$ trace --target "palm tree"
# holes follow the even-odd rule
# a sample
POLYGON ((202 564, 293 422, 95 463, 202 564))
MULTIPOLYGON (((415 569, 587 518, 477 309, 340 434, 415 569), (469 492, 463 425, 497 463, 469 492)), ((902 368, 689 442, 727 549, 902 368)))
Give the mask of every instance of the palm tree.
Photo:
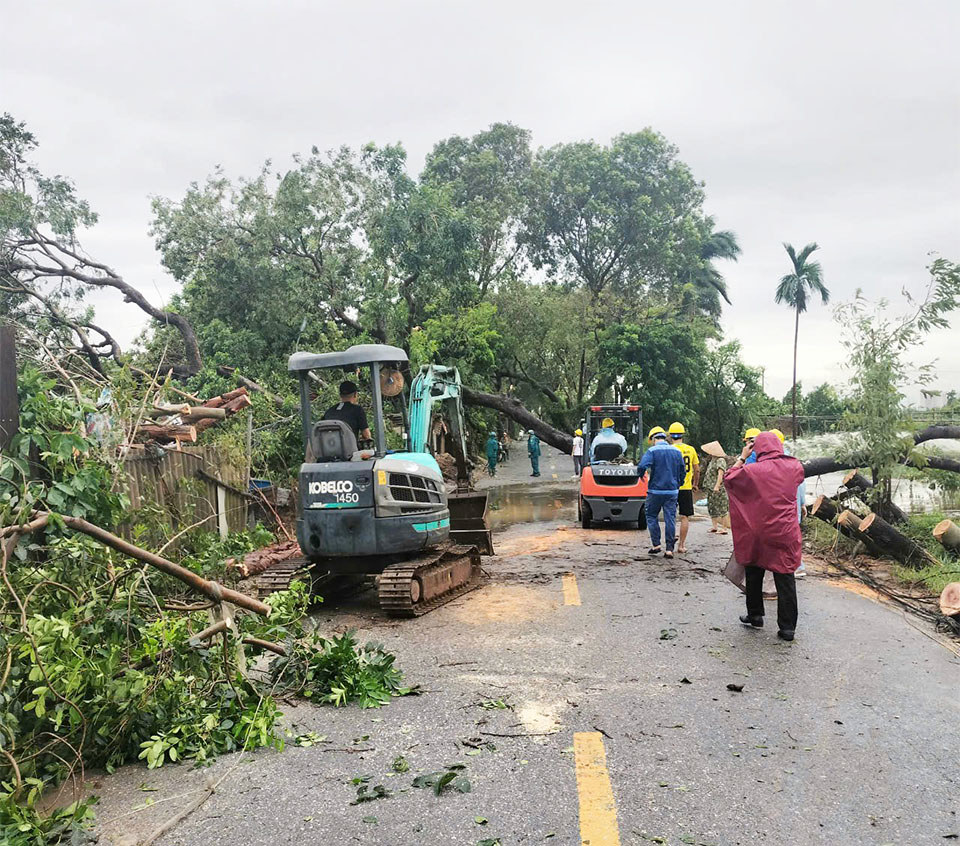
POLYGON ((830 294, 823 281, 822 268, 819 262, 807 260, 818 247, 816 243, 807 244, 798 254, 790 243, 783 244, 793 266, 793 272, 781 277, 774 299, 778 303, 785 303, 795 310, 795 332, 793 361, 792 412, 793 437, 797 436, 797 363, 799 315, 807 310, 808 298, 811 294, 820 294, 823 305, 828 303, 830 294))
POLYGON ((721 312, 720 296, 728 305, 731 304, 724 276, 714 267, 713 262, 718 259, 725 259, 736 261, 741 252, 735 233, 727 230, 714 231, 715 221, 711 215, 705 219, 706 234, 701 243, 698 264, 690 279, 695 290, 696 307, 714 318, 718 318, 721 312))

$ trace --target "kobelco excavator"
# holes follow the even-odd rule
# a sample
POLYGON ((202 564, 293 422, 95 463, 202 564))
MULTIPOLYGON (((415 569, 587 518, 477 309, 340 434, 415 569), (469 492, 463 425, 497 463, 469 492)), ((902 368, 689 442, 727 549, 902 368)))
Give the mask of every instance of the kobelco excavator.
POLYGON ((317 571, 338 575, 378 575, 380 607, 394 616, 418 616, 480 584, 480 553, 492 554, 486 494, 471 492, 460 379, 457 369, 432 365, 423 366, 411 384, 407 415, 402 372, 409 358, 401 348, 384 345, 356 345, 342 352, 318 354, 298 351, 289 358, 288 369, 298 377, 305 458, 299 473, 299 513, 296 533, 301 550, 317 571), (311 378, 314 371, 335 370, 352 374, 368 369, 373 422, 372 443, 358 443, 354 431, 341 420, 315 420, 311 409, 311 378), (449 493, 430 442, 437 414, 444 417, 457 473, 457 491, 449 493), (394 434, 403 437, 404 447, 388 449, 384 397, 392 397, 398 406, 394 434))

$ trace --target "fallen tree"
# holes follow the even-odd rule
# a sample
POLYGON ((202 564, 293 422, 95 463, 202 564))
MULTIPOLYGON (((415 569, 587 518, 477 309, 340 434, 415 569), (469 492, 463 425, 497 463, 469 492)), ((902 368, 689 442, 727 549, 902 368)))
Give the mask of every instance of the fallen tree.
POLYGON ((480 391, 463 386, 463 398, 467 403, 493 409, 512 419, 523 427, 534 431, 543 441, 568 454, 572 452, 572 436, 552 427, 531 412, 518 400, 512 397, 480 391))
MULTIPOLYGON (((858 469, 864 462, 843 461, 832 457, 818 457, 801 461, 806 478, 844 471, 858 469)), ((922 469, 943 470, 960 473, 960 460, 939 456, 925 456, 921 459, 907 456, 897 463, 916 469, 922 469)))

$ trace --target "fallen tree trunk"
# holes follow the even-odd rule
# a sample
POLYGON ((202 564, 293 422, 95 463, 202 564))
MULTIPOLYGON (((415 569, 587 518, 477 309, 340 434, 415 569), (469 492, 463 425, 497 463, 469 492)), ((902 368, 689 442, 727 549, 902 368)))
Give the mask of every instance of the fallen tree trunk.
POLYGON ((905 465, 913 467, 917 469, 924 469, 943 470, 960 473, 960 460, 953 459, 939 456, 927 456, 922 462, 908 459, 903 462, 905 465))
POLYGON ((939 523, 934 528, 932 533, 935 539, 948 549, 960 551, 960 526, 955 525, 950 519, 945 519, 939 523))
MULTIPOLYGON (((853 469, 857 469, 858 465, 841 461, 831 457, 818 457, 802 461, 805 477, 816 476, 853 469)), ((920 469, 945 470, 960 473, 960 460, 938 456, 927 456, 921 461, 908 457, 902 460, 902 465, 920 469)))
POLYGON ((468 403, 493 409, 509 417, 525 428, 532 430, 545 442, 568 454, 572 452, 572 436, 554 428, 533 414, 518 399, 498 394, 491 394, 463 386, 463 398, 468 403))
MULTIPOLYGON (((873 483, 861 474, 858 468, 845 475, 843 485, 860 495, 866 503, 868 492, 875 487, 873 483)), ((879 508, 878 513, 886 520, 891 523, 908 523, 908 515, 893 502, 879 504, 867 503, 879 508)))
POLYGON ((839 461, 831 457, 819 457, 802 461, 805 477, 818 476, 846 470, 853 469, 853 465, 839 461))
POLYGON ((914 434, 914 442, 916 445, 929 440, 940 439, 960 439, 960 426, 936 424, 928 427, 914 434))
POLYGON ((872 511, 860 524, 859 529, 882 550, 906 566, 915 569, 920 569, 929 564, 939 562, 922 547, 910 538, 900 532, 872 511))
MULTIPOLYGON (((263 616, 268 616, 271 610, 266 604, 249 596, 203 578, 197 574, 154 553, 137 546, 81 518, 61 514, 56 516, 72 529, 85 534, 129 557, 148 564, 185 583, 188 587, 205 595, 215 603, 226 601, 263 616)), ((10 526, 0 529, 0 538, 24 534, 46 527, 51 517, 50 512, 35 512, 28 524, 10 526)))

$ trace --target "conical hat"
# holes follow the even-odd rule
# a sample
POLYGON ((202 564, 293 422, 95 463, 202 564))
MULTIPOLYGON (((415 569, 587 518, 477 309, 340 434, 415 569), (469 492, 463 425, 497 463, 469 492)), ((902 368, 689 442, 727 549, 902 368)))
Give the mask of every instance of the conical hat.
POLYGON ((712 457, 721 458, 725 455, 724 451, 721 445, 718 441, 713 441, 701 446, 701 451, 712 457))

